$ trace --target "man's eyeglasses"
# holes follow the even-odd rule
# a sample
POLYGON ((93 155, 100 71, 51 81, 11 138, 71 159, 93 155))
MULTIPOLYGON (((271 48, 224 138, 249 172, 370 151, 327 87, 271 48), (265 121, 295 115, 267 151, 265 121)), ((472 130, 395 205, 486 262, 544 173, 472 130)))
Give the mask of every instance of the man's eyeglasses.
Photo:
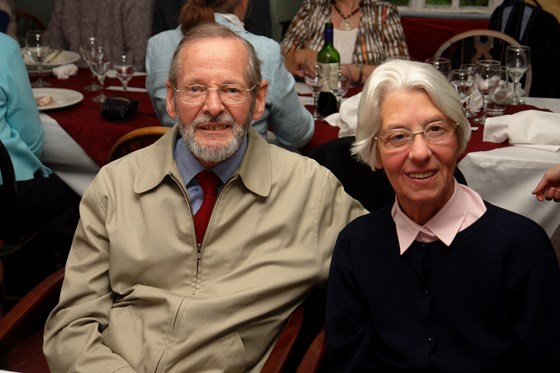
POLYGON ((388 131, 383 135, 374 137, 374 139, 382 144, 386 149, 391 150, 397 149, 402 150, 407 149, 413 142, 416 135, 422 134, 423 137, 428 143, 433 144, 443 143, 451 137, 455 129, 460 123, 452 123, 445 121, 437 121, 427 124, 422 130, 414 132, 404 128, 393 129, 388 131))
POLYGON ((210 90, 216 90, 223 103, 229 105, 234 105, 241 104, 245 102, 250 91, 254 90, 256 85, 251 88, 244 88, 243 86, 235 84, 226 84, 216 87, 210 87, 198 84, 191 84, 180 89, 172 88, 177 92, 182 103, 189 105, 199 105, 205 102, 210 90))

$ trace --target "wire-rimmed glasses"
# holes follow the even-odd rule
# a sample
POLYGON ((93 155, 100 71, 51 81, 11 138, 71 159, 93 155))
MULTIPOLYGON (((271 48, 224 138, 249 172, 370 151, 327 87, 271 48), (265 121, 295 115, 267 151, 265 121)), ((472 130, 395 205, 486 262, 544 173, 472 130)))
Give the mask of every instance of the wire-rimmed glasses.
POLYGON ((392 129, 379 136, 374 137, 374 140, 379 141, 387 150, 404 150, 410 147, 413 142, 416 135, 422 135, 425 141, 431 144, 436 144, 443 143, 451 137, 455 129, 460 123, 441 120, 427 124, 422 130, 416 131, 411 131, 406 128, 398 128, 392 129))
POLYGON ((47 87, 51 85, 43 79, 42 74, 44 61, 50 51, 48 36, 47 32, 43 30, 31 30, 26 33, 25 42, 27 52, 36 64, 38 75, 38 79, 32 83, 32 87, 47 87))
POLYGON ((518 105, 523 103, 519 96, 518 90, 520 81, 530 65, 531 59, 531 50, 529 46, 513 46, 511 45, 506 47, 505 64, 509 69, 509 74, 513 82, 513 94, 510 103, 512 105, 518 105))
POLYGON ((245 102, 250 92, 256 88, 256 85, 250 88, 246 88, 237 84, 224 84, 217 87, 210 87, 199 84, 190 84, 178 89, 173 87, 174 91, 178 94, 181 102, 188 105, 200 105, 206 101, 209 91, 216 90, 222 102, 227 105, 237 105, 245 102))

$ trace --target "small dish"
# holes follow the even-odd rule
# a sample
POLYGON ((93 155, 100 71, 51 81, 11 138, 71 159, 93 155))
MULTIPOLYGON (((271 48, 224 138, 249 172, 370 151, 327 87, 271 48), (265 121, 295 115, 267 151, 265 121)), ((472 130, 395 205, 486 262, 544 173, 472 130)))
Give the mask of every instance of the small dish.
POLYGON ((75 104, 82 101, 84 98, 83 94, 77 91, 67 89, 51 88, 33 88, 33 92, 35 99, 42 97, 48 96, 52 97, 52 101, 47 105, 42 106, 38 106, 39 111, 43 111, 67 107, 75 104))

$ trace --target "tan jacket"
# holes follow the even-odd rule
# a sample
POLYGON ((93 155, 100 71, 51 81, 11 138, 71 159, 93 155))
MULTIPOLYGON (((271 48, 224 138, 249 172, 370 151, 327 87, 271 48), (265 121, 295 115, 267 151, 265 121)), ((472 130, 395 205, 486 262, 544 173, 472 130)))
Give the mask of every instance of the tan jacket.
POLYGON ((83 197, 80 210, 81 218, 69 257, 60 302, 47 320, 44 349, 52 372, 234 372, 259 371, 286 318, 313 287, 324 284, 327 278, 332 250, 339 231, 349 222, 365 212, 359 203, 350 198, 333 175, 314 161, 269 144, 250 128, 248 149, 239 170, 224 187, 219 196, 202 246, 197 254, 192 214, 185 189, 173 158, 173 147, 177 132, 176 128, 152 146, 103 167, 83 197))

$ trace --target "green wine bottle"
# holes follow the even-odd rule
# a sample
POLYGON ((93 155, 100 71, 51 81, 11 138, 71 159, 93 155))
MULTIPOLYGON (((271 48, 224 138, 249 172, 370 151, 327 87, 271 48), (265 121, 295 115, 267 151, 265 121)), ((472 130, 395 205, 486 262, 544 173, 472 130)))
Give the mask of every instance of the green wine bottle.
POLYGON ((327 22, 324 29, 324 44, 317 56, 317 61, 320 74, 325 75, 326 81, 323 90, 320 95, 317 109, 322 116, 326 116, 337 111, 336 102, 336 98, 330 91, 330 86, 329 82, 336 84, 338 78, 340 62, 340 55, 334 46, 333 42, 334 34, 333 23, 327 22))

